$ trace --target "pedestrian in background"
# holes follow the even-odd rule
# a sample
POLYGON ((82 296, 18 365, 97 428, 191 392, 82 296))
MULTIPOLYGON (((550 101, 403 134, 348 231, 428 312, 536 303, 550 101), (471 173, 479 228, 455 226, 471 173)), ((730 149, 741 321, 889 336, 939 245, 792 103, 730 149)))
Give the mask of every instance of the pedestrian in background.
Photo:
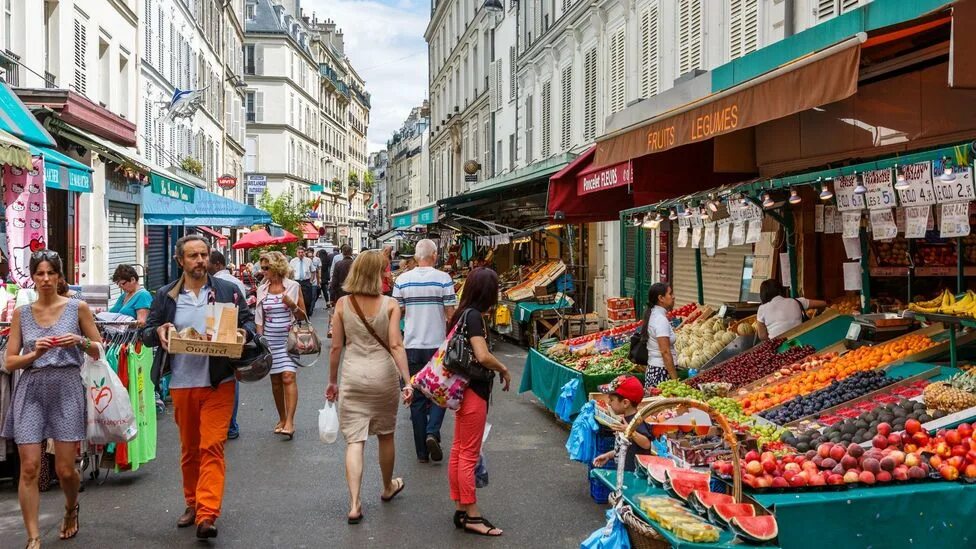
POLYGON ((298 394, 296 374, 296 364, 287 351, 287 341, 289 331, 298 318, 307 320, 304 297, 298 283, 285 277, 289 267, 284 255, 279 252, 268 252, 260 257, 261 270, 265 273, 265 280, 258 289, 256 311, 255 315, 258 333, 265 336, 273 357, 273 363, 270 371, 273 394, 279 420, 274 429, 274 433, 283 435, 288 440, 292 440, 294 433, 294 418, 297 407, 298 394))
POLYGON ((65 498, 65 510, 59 533, 61 539, 74 538, 80 529, 78 497, 80 478, 75 462, 79 441, 86 439, 86 391, 79 373, 86 353, 97 360, 101 340, 91 311, 85 302, 58 295, 58 287, 64 276, 61 258, 53 250, 40 250, 32 254, 28 266, 37 296, 35 303, 14 309, 6 351, 5 369, 9 371, 24 370, 14 392, 1 435, 17 443, 20 465, 18 499, 28 537, 27 549, 40 549, 38 477, 45 441, 54 439, 56 473, 65 498))
POLYGON ((321 248, 316 253, 321 266, 319 273, 319 278, 320 286, 319 290, 327 308, 329 302, 328 287, 331 271, 331 255, 325 248, 321 248))
POLYGON ((304 303, 309 304, 313 303, 313 278, 314 274, 312 261, 306 255, 304 247, 299 247, 295 258, 291 259, 289 266, 291 269, 291 277, 299 283, 302 295, 304 299, 304 303))
MULTIPOLYGON (((434 268, 437 257, 437 248, 435 243, 427 238, 417 242, 415 256, 420 264, 417 268, 400 274, 396 280, 392 292, 404 312, 405 324, 404 344, 411 376, 417 374, 431 359, 445 339, 447 322, 453 315, 457 303, 453 280, 445 273, 434 268)), ((443 458, 440 429, 446 410, 434 404, 421 393, 416 393, 411 404, 411 417, 417 458, 422 464, 431 461, 440 462, 443 458)))
POLYGON ((112 279, 123 292, 118 298, 115 304, 110 308, 109 312, 121 314, 131 317, 141 326, 145 324, 152 301, 152 295, 139 284, 139 275, 131 265, 121 264, 116 267, 112 279))
MULTIPOLYGON (((334 260, 329 292, 333 304, 337 303, 339 299, 345 295, 343 286, 351 268, 353 262, 351 245, 345 244, 340 248, 341 254, 334 260)), ((328 337, 332 339, 332 326, 335 311, 333 306, 329 313, 329 330, 328 337)))
POLYGON ((313 312, 318 298, 319 290, 321 281, 320 276, 322 265, 321 261, 315 254, 314 248, 306 248, 306 257, 311 261, 312 267, 310 281, 312 286, 311 291, 311 301, 306 303, 309 313, 313 312))
POLYGON ((393 478, 395 458, 395 443, 394 436, 398 401, 401 396, 405 404, 409 404, 413 395, 404 347, 399 328, 400 310, 395 300, 382 294, 382 275, 385 259, 377 250, 358 255, 343 285, 344 296, 336 302, 334 336, 330 353, 330 379, 324 395, 331 402, 339 400, 338 411, 341 431, 347 443, 345 463, 350 499, 349 524, 358 524, 363 518, 362 503, 360 498, 365 442, 369 436, 377 435, 379 447, 379 462, 383 481, 382 502, 389 502, 405 488, 403 478, 393 478), (339 374, 340 360, 342 364, 342 378, 340 383, 339 374), (401 380, 406 385, 400 388, 401 380))
MULTIPOLYGON (((211 276, 233 283, 238 289, 240 293, 246 299, 248 293, 243 281, 234 276, 227 267, 225 257, 222 253, 216 250, 212 250, 210 254, 208 271, 211 276)), ((235 379, 235 396, 233 412, 229 426, 227 436, 228 439, 233 440, 239 438, 239 426, 237 422, 237 417, 239 406, 240 391, 239 382, 235 379)))
MULTIPOLYGON (((487 413, 494 376, 485 381, 472 380, 464 393, 460 407, 456 412, 454 436, 448 468, 451 499, 457 504, 454 519, 455 526, 480 535, 498 536, 504 533, 483 517, 477 503, 475 479, 475 470, 480 456, 483 437, 487 420, 487 413)), ((452 317, 451 324, 456 325, 463 320, 466 324, 465 336, 469 342, 476 362, 483 367, 499 374, 505 391, 509 389, 511 378, 509 371, 488 349, 486 326, 482 317, 498 303, 498 276, 493 270, 485 268, 475 268, 467 276, 460 303, 452 317)))
POLYGON ((175 411, 174 417, 180 432, 182 485, 186 508, 176 523, 179 528, 196 524, 196 536, 200 539, 217 537, 218 531, 215 523, 221 512, 226 470, 224 447, 234 406, 234 370, 230 358, 169 353, 169 331, 192 328, 201 334, 207 330, 207 309, 210 304, 234 304, 237 308, 238 328, 246 330, 247 340, 252 340, 255 330, 253 316, 246 303, 246 298, 233 283, 208 275, 209 246, 202 236, 193 233, 176 240, 175 258, 183 271, 181 278, 157 290, 142 338, 144 343, 152 347, 162 347, 164 352, 155 353, 152 372, 153 381, 158 387, 160 377, 171 371, 170 391, 175 411))
POLYGON ((392 266, 392 254, 393 250, 391 246, 384 246, 382 249, 382 253, 387 262, 383 274, 383 294, 385 295, 392 296, 393 283, 392 266))

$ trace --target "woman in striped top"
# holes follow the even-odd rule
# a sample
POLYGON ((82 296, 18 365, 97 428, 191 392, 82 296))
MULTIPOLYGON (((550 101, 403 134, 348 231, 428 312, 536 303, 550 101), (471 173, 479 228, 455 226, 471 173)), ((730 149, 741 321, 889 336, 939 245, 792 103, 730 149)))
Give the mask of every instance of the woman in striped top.
POLYGON ((295 321, 297 316, 307 320, 307 316, 300 286, 296 281, 287 278, 289 266, 286 258, 281 252, 267 252, 260 257, 260 267, 265 277, 257 292, 257 305, 255 313, 255 320, 259 334, 265 335, 273 356, 273 364, 270 372, 275 403, 279 416, 279 420, 274 429, 275 433, 284 435, 289 441, 294 437, 294 418, 297 407, 298 394, 296 378, 296 363, 287 352, 288 333, 295 321))

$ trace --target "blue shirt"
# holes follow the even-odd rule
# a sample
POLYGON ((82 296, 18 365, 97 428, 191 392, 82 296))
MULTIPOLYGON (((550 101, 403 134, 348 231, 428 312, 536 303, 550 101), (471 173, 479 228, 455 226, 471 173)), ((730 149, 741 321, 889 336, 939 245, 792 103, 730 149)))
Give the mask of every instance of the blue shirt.
POLYGON ((137 318, 137 311, 141 309, 150 309, 153 301, 152 295, 145 288, 141 288, 133 294, 133 296, 126 301, 126 294, 120 295, 116 302, 108 312, 121 314, 129 316, 133 318, 137 318))
MULTIPOLYGON (((209 357, 201 355, 185 354, 171 354, 171 368, 172 374, 169 388, 189 388, 210 387, 209 357)), ((184 288, 180 293, 177 302, 174 324, 178 331, 192 327, 200 333, 206 333, 206 325, 207 309, 212 292, 209 286, 205 284, 196 295, 184 288)), ((232 376, 222 381, 222 383, 234 378, 232 376)))

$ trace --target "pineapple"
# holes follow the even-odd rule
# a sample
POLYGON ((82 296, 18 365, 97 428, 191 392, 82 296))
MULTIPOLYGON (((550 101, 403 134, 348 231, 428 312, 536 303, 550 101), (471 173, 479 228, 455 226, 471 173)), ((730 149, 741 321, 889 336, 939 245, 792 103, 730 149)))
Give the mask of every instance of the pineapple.
POLYGON ((951 413, 976 406, 976 376, 964 372, 953 376, 945 381, 932 383, 925 387, 923 393, 924 401, 927 407, 951 413))

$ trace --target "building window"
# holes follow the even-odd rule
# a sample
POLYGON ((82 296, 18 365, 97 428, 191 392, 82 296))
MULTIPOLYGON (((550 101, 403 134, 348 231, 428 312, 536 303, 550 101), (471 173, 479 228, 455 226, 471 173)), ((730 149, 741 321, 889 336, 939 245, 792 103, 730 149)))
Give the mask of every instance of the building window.
POLYGON ((542 85, 541 99, 542 103, 541 122, 541 154, 543 159, 548 158, 551 154, 551 81, 547 81, 542 85))
POLYGON ((640 98, 647 98, 657 94, 659 89, 659 36, 658 5, 654 3, 642 12, 640 18, 640 31, 641 35, 640 50, 641 61, 640 66, 640 98))
POLYGON ((678 32, 679 76, 701 68, 702 64, 702 11, 701 0, 679 0, 679 6, 678 21, 679 25, 678 32))
POLYGON ((571 138, 572 116, 573 107, 572 102, 572 65, 569 65, 562 70, 560 88, 561 86, 561 120, 560 149, 564 151, 568 150, 571 145, 571 138))
POLYGON ((252 44, 244 45, 244 73, 247 75, 256 75, 256 66, 255 59, 256 47, 252 44))
POLYGON ((597 100, 597 53, 596 48, 592 48, 584 55, 583 68, 584 95, 583 102, 583 140, 587 142, 592 141, 596 136, 597 100))
POLYGON ((623 109, 626 101, 626 86, 625 29, 621 28, 610 36, 608 72, 609 90, 609 113, 612 114, 623 109))

